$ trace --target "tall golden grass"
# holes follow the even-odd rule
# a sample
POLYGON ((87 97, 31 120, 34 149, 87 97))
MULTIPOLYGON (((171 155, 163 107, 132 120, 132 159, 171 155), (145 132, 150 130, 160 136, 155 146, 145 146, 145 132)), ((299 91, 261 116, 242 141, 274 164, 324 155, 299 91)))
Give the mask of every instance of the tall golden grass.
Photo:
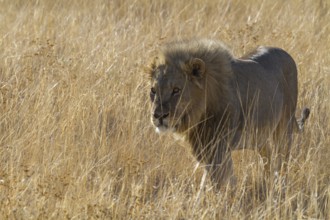
POLYGON ((330 5, 328 1, 300 0, 284 1, 259 0, 253 1, 205 1, 201 0, 185 1, 168 0, 112 1, 62 1, 42 0, 38 1, 4 0, 0 2, 0 219, 85 219, 89 218, 114 219, 291 219, 330 218, 330 122, 329 113, 330 79, 330 5), (309 106, 312 112, 303 134, 295 135, 294 151, 289 162, 289 171, 284 198, 278 199, 271 189, 260 193, 260 179, 259 158, 252 152, 235 152, 235 172, 239 178, 237 190, 233 193, 226 189, 214 193, 208 180, 198 199, 202 168, 194 172, 195 159, 191 156, 189 147, 183 146, 169 136, 157 136, 149 122, 148 95, 148 86, 143 74, 143 68, 159 45, 167 41, 192 37, 202 37, 222 40, 231 47, 235 55, 239 56, 258 45, 269 45, 284 48, 295 58, 299 71, 299 89, 298 112, 304 106, 309 106))

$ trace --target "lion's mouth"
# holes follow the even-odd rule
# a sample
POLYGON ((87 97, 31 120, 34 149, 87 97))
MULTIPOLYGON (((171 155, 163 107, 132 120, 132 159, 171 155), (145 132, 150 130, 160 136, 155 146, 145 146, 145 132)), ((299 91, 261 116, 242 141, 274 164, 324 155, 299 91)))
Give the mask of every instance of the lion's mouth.
POLYGON ((185 126, 188 122, 188 114, 190 114, 186 111, 179 117, 173 118, 169 117, 163 118, 156 118, 152 116, 151 119, 152 123, 155 127, 155 129, 157 133, 172 132, 177 132, 183 130, 181 129, 185 129, 182 126, 186 127, 185 126))
POLYGON ((157 126, 155 129, 156 133, 163 133, 169 130, 167 126, 157 126))
POLYGON ((159 133, 168 129, 168 119, 160 118, 151 117, 153 118, 151 119, 153 124, 156 128, 156 132, 159 133))
POLYGON ((179 126, 179 124, 172 125, 170 122, 169 118, 161 119, 157 119, 153 117, 152 120, 152 122, 155 127, 156 132, 158 133, 162 133, 170 131, 171 132, 175 132, 179 126))

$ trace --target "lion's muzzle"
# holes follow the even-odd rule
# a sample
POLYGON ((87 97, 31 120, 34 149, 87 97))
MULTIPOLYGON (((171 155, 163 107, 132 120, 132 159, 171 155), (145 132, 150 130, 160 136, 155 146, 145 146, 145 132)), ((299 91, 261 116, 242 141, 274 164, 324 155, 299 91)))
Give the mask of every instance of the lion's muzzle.
POLYGON ((169 118, 170 114, 168 109, 166 107, 159 105, 161 106, 156 107, 154 111, 153 112, 152 117, 152 121, 155 127, 156 127, 156 131, 164 131, 168 129, 169 125, 169 118))
POLYGON ((168 126, 168 122, 169 114, 168 112, 164 113, 165 112, 154 112, 153 117, 153 121, 157 123, 153 123, 158 127, 159 126, 168 126))
POLYGON ((161 121, 169 116, 169 113, 159 113, 155 112, 153 116, 155 116, 153 117, 161 121))

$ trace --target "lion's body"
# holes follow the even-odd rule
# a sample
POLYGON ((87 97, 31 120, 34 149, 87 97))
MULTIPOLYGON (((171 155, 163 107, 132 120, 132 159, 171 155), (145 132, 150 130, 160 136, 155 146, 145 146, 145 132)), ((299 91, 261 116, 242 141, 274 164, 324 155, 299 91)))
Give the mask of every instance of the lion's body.
MULTIPOLYGON (((152 121, 158 130, 171 130, 185 136, 191 145, 194 154, 198 160, 206 164, 214 182, 223 184, 232 173, 232 162, 229 151, 243 147, 250 147, 247 143, 261 149, 269 136, 273 136, 281 154, 287 157, 293 131, 297 126, 295 114, 297 99, 297 69, 294 61, 291 56, 281 49, 268 47, 260 47, 253 52, 239 59, 233 57, 229 51, 219 42, 204 40, 193 40, 173 43, 166 45, 161 52, 159 57, 153 62, 150 72, 152 88, 151 97, 153 109, 152 121), (254 142, 246 142, 242 143, 241 139, 243 134, 254 142)), ((259 151, 266 157, 270 157, 271 149, 259 151)))

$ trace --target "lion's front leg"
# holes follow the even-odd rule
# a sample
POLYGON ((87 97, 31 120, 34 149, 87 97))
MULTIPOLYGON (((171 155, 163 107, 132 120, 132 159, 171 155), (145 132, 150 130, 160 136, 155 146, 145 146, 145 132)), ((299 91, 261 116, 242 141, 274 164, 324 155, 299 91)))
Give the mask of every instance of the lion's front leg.
POLYGON ((236 177, 234 176, 233 163, 230 151, 222 154, 216 153, 214 158, 213 159, 212 163, 207 166, 207 170, 210 175, 212 181, 218 189, 223 186, 227 185, 229 183, 231 187, 235 186, 236 184, 236 177))

